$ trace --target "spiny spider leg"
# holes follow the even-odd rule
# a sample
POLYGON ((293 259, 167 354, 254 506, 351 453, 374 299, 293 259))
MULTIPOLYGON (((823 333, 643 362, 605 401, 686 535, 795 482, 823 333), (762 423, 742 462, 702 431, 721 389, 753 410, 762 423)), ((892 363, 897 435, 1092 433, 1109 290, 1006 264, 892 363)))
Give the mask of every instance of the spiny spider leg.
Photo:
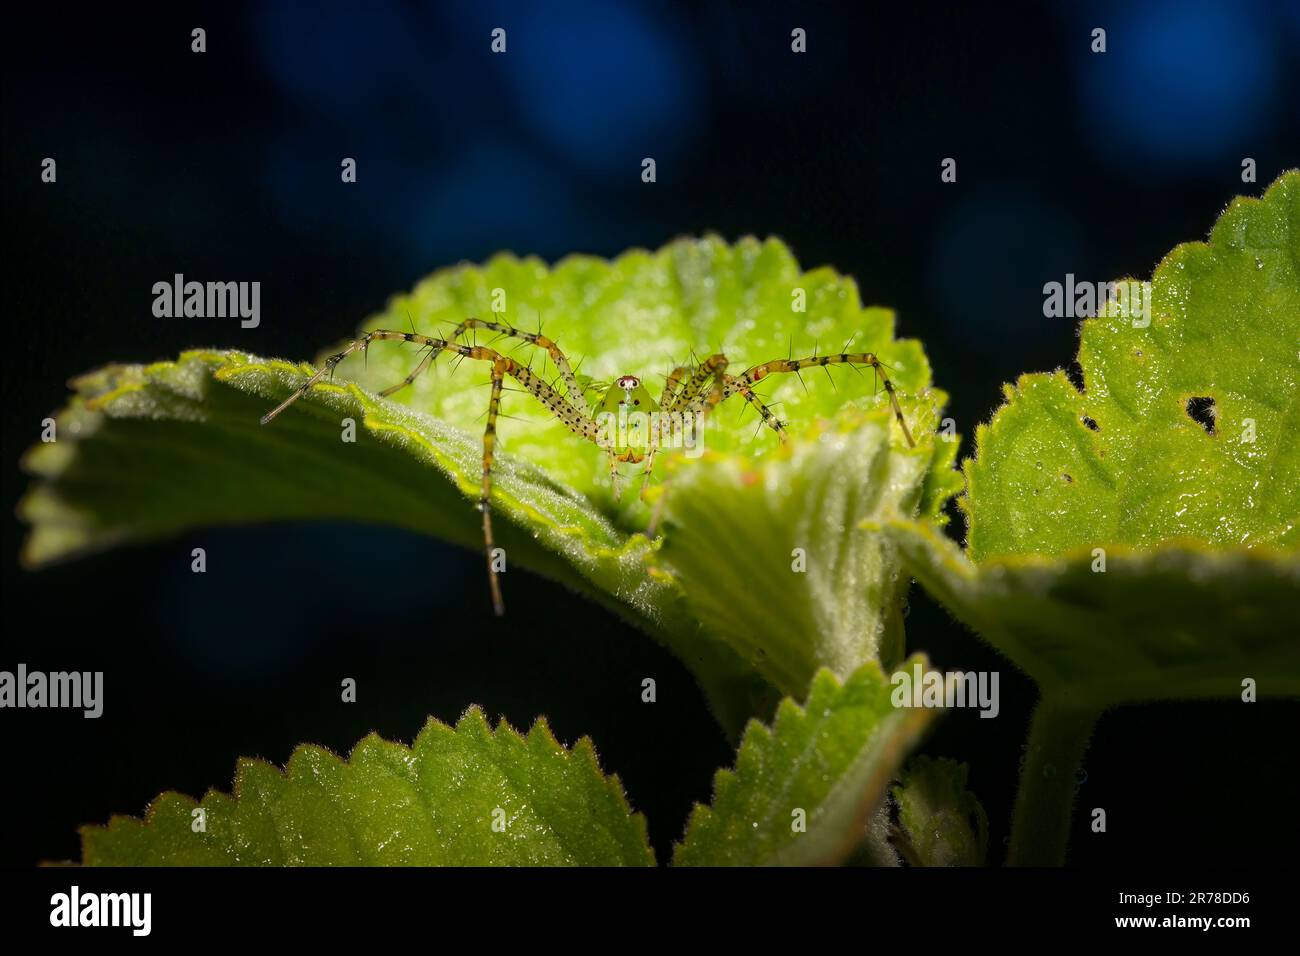
POLYGON ((441 352, 440 350, 431 349, 422 359, 413 371, 397 384, 381 390, 378 394, 382 397, 387 397, 412 384, 417 377, 424 371, 441 352))
MULTIPOLYGON (((679 395, 676 391, 676 385, 692 367, 680 366, 673 371, 666 385, 660 408, 669 413, 681 411, 683 417, 698 413, 706 416, 729 395, 738 392, 757 409, 765 422, 785 441, 784 425, 749 387, 733 387, 735 380, 724 372, 729 362, 724 353, 715 353, 694 369, 694 373, 679 395)), ((652 466, 656 446, 652 444, 647 455, 642 494, 652 466)))
POLYGON ((496 425, 506 367, 503 359, 493 363, 488 417, 483 439, 482 478, 479 506, 482 516, 485 553, 487 562, 490 591, 495 614, 501 617, 504 613, 504 604, 493 555, 494 541, 491 520, 491 469, 493 461, 496 437, 496 425))
MULTIPOLYGON (((724 353, 715 353, 697 367, 694 374, 680 394, 673 394, 672 402, 668 404, 669 387, 665 388, 665 400, 661 403, 668 412, 679 412, 683 417, 698 414, 702 417, 709 415, 727 397, 738 392, 758 410, 764 422, 775 430, 784 443, 787 439, 783 424, 749 386, 736 386, 736 380, 724 372, 729 362, 724 353)), ((652 467, 656 444, 652 443, 647 454, 642 490, 643 497, 652 467)), ((674 370, 669 380, 669 386, 675 385, 690 367, 682 366, 674 370)), ((650 531, 657 525, 657 508, 656 517, 651 520, 650 531)))
MULTIPOLYGON (((687 417, 705 413, 722 398, 725 372, 728 361, 723 353, 715 353, 697 366, 680 365, 669 374, 660 404, 660 416, 680 414, 682 421, 680 427, 685 429, 687 417), (693 373, 678 393, 677 388, 686 374, 693 369, 693 373)), ((640 494, 644 499, 652 470, 660 436, 658 428, 651 428, 645 456, 640 494)))
POLYGON ((804 368, 815 366, 823 367, 836 364, 865 365, 871 367, 879 376, 889 397, 893 413, 903 433, 909 447, 915 447, 915 442, 909 429, 896 395, 894 386, 880 361, 874 353, 844 353, 837 355, 830 354, 800 359, 778 359, 754 366, 741 375, 731 379, 727 389, 727 395, 739 392, 743 394, 745 390, 770 374, 797 373, 804 368))
POLYGON ((686 412, 709 412, 724 399, 736 391, 740 392, 748 402, 756 407, 765 421, 779 433, 784 441, 783 425, 749 388, 729 389, 734 380, 724 372, 729 362, 724 353, 715 353, 694 369, 695 373, 680 395, 676 394, 676 385, 691 367, 681 366, 674 370, 665 389, 665 399, 661 401, 661 406, 671 412, 684 405, 686 412), (673 386, 673 401, 668 404, 669 386, 673 386), (713 387, 706 395, 705 388, 713 380, 713 387))
POLYGON ((659 403, 662 411, 671 411, 677 402, 679 388, 684 377, 694 369, 692 365, 679 365, 673 369, 666 379, 664 388, 659 403))
POLYGON ((580 406, 584 405, 583 392, 566 357, 553 340, 539 332, 535 333, 528 332, 500 323, 471 317, 463 320, 449 336, 449 341, 456 342, 469 330, 479 328, 487 329, 498 333, 503 336, 519 339, 525 342, 546 350, 559 372, 569 396, 570 401, 580 406))
POLYGON ((704 411, 712 393, 723 380, 728 361, 724 353, 715 353, 699 364, 674 403, 670 411, 680 411, 684 414, 704 411), (710 390, 710 382, 714 385, 714 389, 710 390))
MULTIPOLYGON (((667 377, 659 402, 660 429, 665 416, 671 415, 680 400, 679 390, 686 375, 695 369, 694 365, 684 364, 674 367, 667 377)), ((651 427, 649 436, 642 474, 640 496, 644 500, 648 487, 660 436, 659 428, 651 427)), ((611 473, 614 478, 615 497, 619 499, 621 489, 620 478, 617 471, 617 461, 611 453, 611 473)))
POLYGON ((419 334, 386 330, 376 330, 367 333, 327 359, 322 367, 271 411, 260 419, 264 426, 304 395, 334 369, 346 357, 360 350, 366 350, 373 341, 393 340, 414 343, 429 349, 431 355, 445 351, 456 353, 460 359, 469 358, 492 363, 491 395, 483 444, 482 481, 479 506, 482 511, 485 553, 488 564, 490 590, 495 612, 499 615, 505 612, 498 575, 493 565, 494 541, 491 520, 491 474, 496 442, 496 425, 505 376, 512 377, 534 396, 573 433, 600 445, 600 429, 598 423, 582 408, 576 407, 537 375, 514 360, 486 347, 465 345, 419 334))
POLYGON ((751 405, 758 411, 762 418, 762 422, 772 428, 777 434, 783 443, 788 441, 785 429, 785 423, 779 419, 763 401, 749 387, 740 385, 735 377, 725 376, 724 392, 720 399, 725 399, 728 395, 738 393, 751 405))

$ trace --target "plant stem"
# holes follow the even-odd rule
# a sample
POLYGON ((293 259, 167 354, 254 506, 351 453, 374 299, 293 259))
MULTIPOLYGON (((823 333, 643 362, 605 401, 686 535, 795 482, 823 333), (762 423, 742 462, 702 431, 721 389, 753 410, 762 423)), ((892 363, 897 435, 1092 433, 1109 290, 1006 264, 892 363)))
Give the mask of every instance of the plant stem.
POLYGON ((1094 707, 1066 704, 1045 695, 1033 715, 1013 817, 1007 866, 1064 866, 1070 830, 1077 773, 1100 711, 1094 707))

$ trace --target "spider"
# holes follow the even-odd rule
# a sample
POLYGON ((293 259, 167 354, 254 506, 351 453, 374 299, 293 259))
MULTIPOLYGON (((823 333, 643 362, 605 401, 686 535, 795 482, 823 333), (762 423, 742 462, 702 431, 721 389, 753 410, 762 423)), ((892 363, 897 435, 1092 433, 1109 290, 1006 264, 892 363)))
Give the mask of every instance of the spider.
POLYGON ((428 352, 404 380, 378 393, 385 398, 408 386, 444 352, 491 364, 491 388, 483 445, 481 490, 478 505, 481 512, 491 600, 496 615, 504 615, 504 604, 494 557, 494 542, 491 518, 491 477, 496 445, 496 426, 505 378, 514 378, 574 434, 601 446, 609 456, 611 476, 618 497, 620 463, 643 463, 643 479, 651 476, 656 452, 671 429, 694 420, 702 425, 705 416, 723 401, 739 394, 785 442, 785 425, 752 389, 770 374, 799 373, 804 368, 842 364, 868 366, 879 376, 908 447, 916 447, 889 377, 874 352, 829 354, 798 359, 777 359, 755 365, 735 377, 727 373, 728 359, 717 352, 701 362, 679 365, 671 371, 657 403, 638 375, 623 374, 605 386, 598 400, 589 407, 584 390, 563 352, 551 338, 492 321, 468 317, 445 339, 411 332, 376 330, 368 332, 325 360, 324 365, 260 420, 264 426, 300 398, 348 356, 358 351, 367 352, 372 342, 390 340, 415 344, 428 352), (486 329, 546 351, 557 370, 563 393, 524 365, 492 348, 461 342, 462 336, 474 329, 486 329))

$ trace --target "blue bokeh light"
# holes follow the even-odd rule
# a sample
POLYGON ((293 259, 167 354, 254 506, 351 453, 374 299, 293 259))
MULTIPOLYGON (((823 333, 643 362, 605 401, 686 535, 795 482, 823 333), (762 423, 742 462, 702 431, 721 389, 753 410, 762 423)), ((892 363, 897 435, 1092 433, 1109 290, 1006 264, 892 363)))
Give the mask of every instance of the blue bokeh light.
POLYGON ((1201 170, 1232 156, 1251 155, 1252 140, 1275 109, 1279 79, 1277 49, 1269 27, 1276 8, 1237 0, 1159 0, 1149 3, 1070 10, 1078 37, 1076 66, 1090 143, 1102 156, 1147 167, 1159 164, 1165 171, 1201 170), (1095 26, 1107 29, 1107 50, 1103 55, 1090 52, 1090 33, 1095 26))
POLYGON ((509 68, 503 76, 526 125, 544 142, 586 173, 605 177, 638 176, 641 158, 652 155, 659 162, 680 154, 701 122, 706 90, 694 50, 682 38, 684 32, 668 30, 669 11, 657 11, 654 17, 637 5, 579 2, 554 5, 488 7, 507 31, 509 68))
POLYGON ((503 248, 556 258, 566 253, 575 235, 589 235, 595 225, 587 220, 566 176, 546 168, 534 158, 499 144, 478 144, 467 150, 448 167, 426 178, 430 188, 400 211, 411 240, 407 254, 413 268, 427 268, 429 263, 483 258, 503 248))

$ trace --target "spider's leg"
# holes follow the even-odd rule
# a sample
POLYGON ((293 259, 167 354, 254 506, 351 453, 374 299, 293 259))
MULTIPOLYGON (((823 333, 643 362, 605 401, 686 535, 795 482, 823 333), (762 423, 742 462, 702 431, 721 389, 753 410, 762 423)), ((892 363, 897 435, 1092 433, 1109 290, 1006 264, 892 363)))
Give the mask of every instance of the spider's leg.
POLYGON ((680 400, 679 389, 683 380, 693 367, 689 365, 679 365, 672 370, 667 377, 659 403, 659 411, 652 416, 643 468, 640 495, 643 500, 648 489, 655 458, 664 429, 671 430, 673 413, 680 400))
MULTIPOLYGON (((431 345, 422 345, 417 351, 417 355, 427 350, 428 354, 414 372, 405 379, 401 385, 384 390, 378 393, 382 396, 386 396, 410 384, 423 368, 436 359, 442 350, 431 345)), ((418 335, 408 309, 407 314, 412 333, 418 335)))
POLYGON ((374 341, 393 340, 414 343, 429 349, 435 355, 445 351, 455 353, 459 362, 466 358, 503 364, 505 374, 513 378, 536 398, 572 432, 580 437, 599 443, 599 424, 579 406, 573 403, 524 366, 488 347, 462 344, 420 334, 387 330, 373 330, 354 341, 341 351, 329 357, 321 367, 274 409, 262 417, 261 424, 267 424, 306 393, 327 375, 346 357, 369 346, 374 341))
POLYGON ((608 456, 610 471, 610 478, 613 496, 616 503, 621 501, 623 489, 622 482, 622 476, 618 469, 619 460, 613 450, 609 450, 608 456))
MULTIPOLYGON (((724 353, 715 353, 694 368, 694 372, 679 393, 674 394, 667 405, 661 405, 661 419, 650 446, 645 470, 647 480, 653 465, 653 459, 665 421, 685 432, 687 428, 693 429, 698 441, 701 436, 704 418, 725 396, 726 368, 729 362, 724 353), (687 419, 693 419, 689 425, 687 419)), ((688 369, 684 366, 674 370, 670 382, 674 387, 688 369)))
POLYGON ((524 331, 501 323, 471 317, 462 321, 451 334, 449 340, 455 342, 468 331, 481 328, 497 332, 499 337, 511 337, 545 350, 560 374, 571 402, 579 404, 583 403, 582 390, 566 357, 553 340, 541 334, 524 331))
MULTIPOLYGON (((670 374, 661 403, 658 423, 652 426, 643 468, 641 494, 643 499, 648 490, 656 453, 665 430, 676 426, 684 435, 687 428, 692 430, 696 440, 700 440, 705 416, 725 397, 727 357, 722 353, 715 353, 696 366, 690 378, 678 393, 677 387, 692 366, 679 366, 670 374), (689 425, 687 419, 694 419, 689 425)), ((657 518, 651 522, 650 531, 654 528, 657 518)))
POLYGON ((732 379, 725 371, 729 361, 720 353, 711 357, 709 361, 714 363, 713 378, 706 391, 702 390, 686 407, 686 413, 695 415, 702 428, 703 422, 728 395, 728 386, 732 379))
POLYGON ((537 399, 574 434, 597 444, 601 443, 600 424, 582 408, 572 403, 528 368, 490 348, 453 342, 412 332, 374 330, 367 333, 327 359, 321 367, 274 409, 262 417, 261 423, 266 425, 333 371, 345 357, 368 348, 373 341, 394 340, 417 344, 430 350, 432 356, 444 351, 456 353, 458 361, 467 358, 492 363, 492 390, 484 439, 482 491, 479 504, 483 514, 483 526, 493 607, 499 615, 503 610, 499 581, 492 567, 493 542, 490 511, 491 469, 496 439, 496 424, 505 377, 510 376, 537 399))
POLYGON ((652 474, 654 457, 654 449, 650 449, 644 459, 639 496, 644 502, 650 486, 649 482, 652 474))
POLYGON ((384 389, 377 393, 382 397, 387 397, 412 384, 417 377, 424 371, 442 351, 438 349, 430 349, 427 355, 425 355, 413 371, 399 383, 384 389))
MULTIPOLYGON (((696 441, 706 413, 724 397, 723 388, 728 361, 724 354, 716 353, 699 363, 693 352, 691 357, 696 363, 676 366, 667 377, 661 397, 658 423, 651 426, 643 463, 640 496, 643 500, 649 489, 656 454, 665 429, 671 429, 675 423, 682 431, 690 427, 697 430, 696 441), (690 426, 685 423, 686 416, 696 416, 696 422, 690 426), (688 373, 692 373, 689 380, 685 380, 688 373)), ((663 504, 663 496, 656 504, 646 534, 653 536, 663 504)))
POLYGON ((451 343, 436 338, 410 333, 388 330, 374 330, 355 340, 341 351, 327 358, 321 368, 311 376, 274 409, 261 418, 261 424, 267 424, 328 375, 332 375, 335 367, 346 357, 360 350, 367 350, 373 341, 396 340, 416 343, 436 351, 446 350, 456 352, 468 357, 472 351, 469 347, 451 343))
POLYGON ((720 394, 711 401, 712 396, 720 392, 728 361, 724 353, 714 353, 697 367, 674 404, 673 411, 681 410, 684 414, 701 412, 713 406, 726 395, 720 394))
POLYGON ((689 365, 679 365, 672 370, 666 379, 664 388, 659 403, 661 410, 667 412, 673 410, 679 398, 678 391, 684 378, 693 368, 689 365))
POLYGON ((661 494, 654 504, 650 521, 647 527, 645 534, 647 538, 654 538, 662 515, 662 511, 667 497, 668 490, 671 484, 671 478, 666 478, 661 487, 661 494))
MULTIPOLYGON (((654 510, 650 512, 650 523, 646 525, 646 537, 654 537, 655 529, 659 527, 659 520, 663 515, 663 503, 668 499, 668 486, 672 484, 671 476, 665 478, 659 490, 659 499, 654 504, 654 510)), ((650 485, 650 476, 654 469, 654 454, 658 447, 658 435, 646 455, 645 471, 641 474, 641 500, 645 501, 646 493, 650 485)), ((703 426, 703 414, 692 427, 698 430, 694 434, 695 441, 701 440, 701 430, 703 426)), ((679 426, 684 434, 686 426, 685 420, 679 426)), ((659 421, 672 421, 672 419, 664 418, 659 421)))
POLYGON ((800 359, 779 359, 753 366, 741 375, 730 379, 730 383, 727 387, 727 395, 743 391, 771 374, 796 373, 807 367, 844 364, 869 366, 879 375, 888 396, 894 416, 900 427, 909 447, 915 447, 915 443, 897 398, 894 386, 879 359, 872 353, 842 353, 837 355, 829 354, 800 359))
POLYGON ((899 424, 910 448, 915 448, 915 442, 908 427, 900 405, 896 396, 895 389, 891 381, 882 369, 876 369, 880 374, 894 412, 895 417, 899 424))
POLYGON ((498 360, 493 364, 489 408, 483 442, 482 479, 479 507, 482 517, 485 553, 488 570, 490 592, 495 614, 501 617, 504 613, 504 605, 498 575, 494 563, 494 542, 491 520, 491 471, 496 440, 496 425, 506 368, 504 360, 498 360))
POLYGON ((722 399, 734 394, 739 394, 745 399, 747 403, 754 407, 762 417, 762 423, 767 425, 775 431, 783 443, 788 441, 784 422, 775 415, 766 403, 748 386, 740 385, 734 377, 724 375, 724 385, 722 399))
POLYGON ((655 456, 663 436, 663 430, 671 431, 672 425, 671 413, 664 411, 662 404, 660 411, 651 416, 647 446, 642 472, 641 487, 639 495, 643 501, 648 490, 653 470, 655 456))
POLYGON ((654 459, 658 445, 658 431, 659 427, 657 423, 653 423, 649 429, 650 433, 647 442, 647 449, 643 460, 643 464, 639 497, 644 501, 653 468, 654 459))

